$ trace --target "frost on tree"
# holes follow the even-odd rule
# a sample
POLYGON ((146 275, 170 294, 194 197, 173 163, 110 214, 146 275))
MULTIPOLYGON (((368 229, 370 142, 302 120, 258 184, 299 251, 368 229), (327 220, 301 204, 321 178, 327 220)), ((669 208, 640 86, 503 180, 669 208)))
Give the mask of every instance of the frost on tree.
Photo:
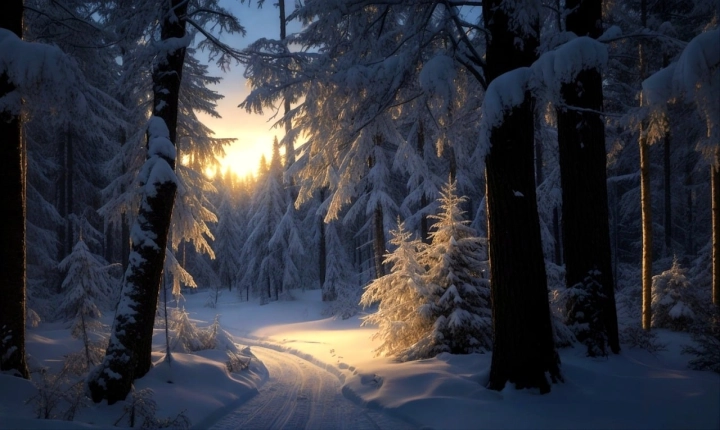
POLYGON ((362 318, 362 325, 374 324, 378 326, 378 331, 373 335, 373 339, 380 339, 381 344, 375 351, 378 355, 395 356, 402 360, 413 359, 427 355, 432 346, 429 334, 432 328, 431 312, 428 303, 430 295, 423 278, 426 271, 418 261, 418 254, 424 245, 418 239, 411 239, 412 233, 405 230, 404 223, 399 222, 396 230, 391 230, 390 243, 397 248, 385 257, 385 261, 391 268, 390 273, 375 280, 365 288, 359 303, 365 307, 377 304, 377 311, 362 318))
POLYGON ((492 347, 492 327, 490 303, 490 286, 484 264, 486 259, 484 246, 467 220, 462 219, 464 213, 460 206, 466 199, 457 195, 457 186, 455 181, 447 184, 441 192, 439 215, 429 216, 436 221, 430 234, 431 244, 422 252, 420 261, 428 269, 424 278, 431 296, 428 304, 428 308, 434 321, 433 328, 429 336, 433 345, 430 356, 443 352, 449 352, 455 354, 490 351, 492 347))
POLYGON ((108 273, 108 266, 97 257, 91 253, 82 237, 73 248, 72 253, 60 262, 57 268, 66 274, 61 286, 65 293, 56 311, 65 318, 73 320, 73 333, 84 331, 102 316, 102 311, 109 309, 114 305, 115 282, 108 273))

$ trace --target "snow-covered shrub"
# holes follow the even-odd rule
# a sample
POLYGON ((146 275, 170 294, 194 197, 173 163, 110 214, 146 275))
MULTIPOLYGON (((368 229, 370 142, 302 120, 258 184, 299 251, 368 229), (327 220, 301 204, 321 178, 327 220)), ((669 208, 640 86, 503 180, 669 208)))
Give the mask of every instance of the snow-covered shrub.
POLYGON ((199 328, 194 322, 190 320, 188 313, 182 308, 172 310, 169 323, 170 335, 170 350, 188 353, 203 350, 213 349, 237 352, 237 347, 233 341, 232 336, 220 327, 218 315, 216 316, 213 323, 206 328, 199 328))
POLYGON ((67 357, 64 365, 59 373, 52 373, 46 368, 41 368, 37 371, 38 377, 33 378, 33 384, 38 391, 33 395, 24 402, 31 404, 38 419, 56 419, 72 421, 79 410, 89 405, 84 392, 84 378, 72 372, 74 357, 67 357))
POLYGON ((190 352, 197 351, 205 349, 200 338, 200 330, 194 322, 190 321, 188 313, 182 308, 176 308, 171 311, 170 316, 169 327, 171 331, 170 338, 170 347, 171 351, 190 352))
POLYGON ((226 361, 226 365, 228 372, 233 373, 244 370, 248 369, 249 365, 250 365, 251 357, 247 356, 227 350, 228 361, 226 361))
POLYGON ((127 423, 129 427, 135 427, 138 422, 141 429, 154 429, 169 428, 181 430, 190 428, 191 424, 190 420, 185 414, 185 410, 181 411, 178 415, 173 418, 156 418, 157 405, 153 398, 153 389, 147 388, 135 392, 134 385, 123 409, 123 413, 116 421, 113 425, 118 426, 127 416, 127 423))
POLYGON ((640 325, 632 325, 624 328, 619 331, 619 339, 621 344, 627 345, 633 348, 638 348, 643 349, 653 354, 666 350, 667 345, 659 341, 656 331, 644 330, 640 325))
POLYGON ((697 370, 709 370, 720 374, 720 310, 714 308, 714 312, 707 323, 699 324, 695 325, 692 335, 691 334, 694 345, 685 345, 682 349, 682 354, 690 354, 696 356, 688 362, 690 368, 697 370))
POLYGON ((652 290, 652 327, 667 328, 676 331, 688 331, 696 319, 699 306, 698 300, 691 289, 691 285, 686 276, 687 270, 681 267, 676 258, 671 268, 653 277, 652 290))

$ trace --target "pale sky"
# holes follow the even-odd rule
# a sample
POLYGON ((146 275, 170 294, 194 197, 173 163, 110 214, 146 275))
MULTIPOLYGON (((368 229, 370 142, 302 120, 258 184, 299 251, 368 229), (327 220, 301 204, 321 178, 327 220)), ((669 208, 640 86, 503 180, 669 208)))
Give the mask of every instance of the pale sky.
MULTIPOLYGON (((225 96, 218 104, 217 111, 223 117, 219 119, 202 114, 199 115, 201 121, 216 133, 214 137, 225 138, 237 138, 237 142, 225 147, 226 157, 222 162, 224 169, 229 167, 242 176, 252 173, 256 174, 260 158, 263 154, 269 159, 274 135, 280 139, 284 134, 283 129, 271 128, 275 120, 270 120, 273 112, 265 112, 265 115, 250 114, 237 106, 248 96, 249 90, 243 77, 244 67, 235 66, 226 74, 219 70, 214 64, 210 64, 210 75, 223 77, 222 83, 210 88, 225 96)), ((260 37, 279 38, 279 10, 274 5, 278 0, 267 0, 262 9, 258 9, 256 0, 249 5, 247 1, 241 4, 239 0, 222 0, 221 4, 239 18, 248 33, 245 37, 237 35, 223 37, 224 41, 235 48, 243 48, 260 37)), ((288 29, 288 34, 299 31, 300 25, 294 22, 288 29)), ((285 0, 287 13, 291 12, 294 6, 294 0, 285 0)))

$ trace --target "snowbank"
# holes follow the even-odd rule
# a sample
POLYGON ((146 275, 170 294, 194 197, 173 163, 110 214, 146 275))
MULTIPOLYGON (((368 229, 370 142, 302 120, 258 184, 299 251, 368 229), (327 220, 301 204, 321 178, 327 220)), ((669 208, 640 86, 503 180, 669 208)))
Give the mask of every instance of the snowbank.
MULTIPOLYGON (((438 429, 469 428, 647 428, 660 429, 683 428, 718 428, 720 424, 720 376, 712 373, 686 370, 687 357, 680 354, 680 346, 691 341, 685 334, 659 330, 661 341, 669 345, 667 351, 654 356, 642 350, 625 348, 621 354, 604 360, 587 359, 582 349, 561 350, 562 370, 566 382, 552 387, 552 393, 542 396, 530 390, 517 391, 509 386, 501 392, 484 389, 490 366, 490 354, 455 355, 444 354, 432 359, 400 364, 386 358, 374 358, 372 352, 378 345, 370 339, 375 329, 360 326, 359 316, 344 321, 321 317, 320 291, 294 293, 298 300, 258 306, 252 303, 224 303, 218 307, 224 327, 247 343, 265 346, 294 354, 326 368, 344 382, 343 395, 370 408, 381 408, 419 426, 438 429)), ((199 309, 202 299, 191 297, 187 305, 201 315, 207 311, 199 309)))

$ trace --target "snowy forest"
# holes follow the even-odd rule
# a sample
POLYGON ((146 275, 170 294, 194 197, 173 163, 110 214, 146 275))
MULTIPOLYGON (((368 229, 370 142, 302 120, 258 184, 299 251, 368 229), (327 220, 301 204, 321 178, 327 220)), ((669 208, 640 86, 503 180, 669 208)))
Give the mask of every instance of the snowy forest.
MULTIPOLYGON (((61 384, 68 412, 62 418, 72 420, 80 403, 133 403, 147 402, 134 385, 157 365, 157 330, 166 334, 165 353, 227 347, 234 366, 247 367, 217 317, 207 329, 194 325, 184 304, 189 297, 202 297, 201 307, 220 312, 224 303, 258 304, 258 313, 317 290, 323 318, 357 321, 357 327, 372 328, 373 354, 398 364, 454 355, 488 355, 490 362, 482 386, 505 393, 506 384, 551 393, 566 380, 561 351, 570 348, 587 360, 609 359, 629 349, 662 352, 665 333, 681 333, 687 369, 720 373, 720 3, 716 0, 301 0, 272 2, 241 0, 244 15, 235 16, 224 0, 5 0, 0 8, 0 194, 4 213, 0 235, 0 366, 3 373, 34 381, 39 394, 61 384), (246 79, 251 92, 237 107, 253 114, 272 113, 271 156, 260 160, 256 173, 243 178, 219 165, 234 136, 218 136, 200 120, 200 113, 216 117, 219 94, 209 64, 246 79), (25 349, 33 331, 47 324, 65 329, 78 343, 72 377, 51 379, 25 349), (241 34, 259 8, 273 8, 277 17, 267 38, 246 41, 245 48, 228 44, 226 35, 241 34)), ((172 422, 144 421, 143 427, 190 426, 186 416, 172 422)))

